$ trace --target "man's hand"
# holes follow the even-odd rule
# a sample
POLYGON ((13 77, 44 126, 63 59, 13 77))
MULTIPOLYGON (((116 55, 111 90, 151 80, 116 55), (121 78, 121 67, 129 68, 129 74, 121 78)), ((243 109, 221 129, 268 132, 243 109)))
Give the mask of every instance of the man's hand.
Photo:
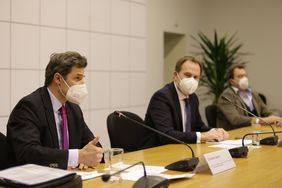
POLYGON ((228 139, 229 135, 224 129, 220 128, 217 128, 213 129, 209 130, 211 131, 206 132, 202 132, 201 135, 201 140, 202 142, 213 141, 222 141, 228 139))
POLYGON ((281 117, 272 115, 267 117, 261 118, 264 122, 260 122, 260 124, 264 124, 267 123, 268 124, 279 125, 277 126, 281 125, 282 119, 281 117))
POLYGON ((79 156, 78 163, 80 168, 90 167, 94 168, 100 163, 103 156, 103 152, 102 148, 96 146, 99 140, 99 137, 97 137, 91 141, 81 149, 79 151, 79 156))

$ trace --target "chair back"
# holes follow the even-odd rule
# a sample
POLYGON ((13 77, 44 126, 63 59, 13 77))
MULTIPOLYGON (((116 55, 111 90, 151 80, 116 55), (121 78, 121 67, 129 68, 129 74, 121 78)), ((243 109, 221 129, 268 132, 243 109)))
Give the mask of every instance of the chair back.
POLYGON ((0 159, 0 170, 2 170, 9 167, 9 164, 7 154, 7 143, 6 136, 2 133, 0 131, 0 148, 1 152, 0 159))
POLYGON ((213 104, 212 105, 208 105, 205 109, 205 113, 209 128, 210 127, 215 128, 217 127, 216 123, 217 113, 217 109, 218 109, 217 105, 213 104))
MULTIPOLYGON (((112 148, 123 148, 125 152, 134 151, 138 150, 143 149, 143 143, 146 133, 147 135, 147 130, 143 127, 125 118, 121 117, 113 113, 109 114, 109 115, 107 119, 107 127, 111 145, 112 148)), ((126 111, 121 111, 121 114, 122 113, 128 117, 137 121, 143 123, 143 119, 136 114, 126 111)))

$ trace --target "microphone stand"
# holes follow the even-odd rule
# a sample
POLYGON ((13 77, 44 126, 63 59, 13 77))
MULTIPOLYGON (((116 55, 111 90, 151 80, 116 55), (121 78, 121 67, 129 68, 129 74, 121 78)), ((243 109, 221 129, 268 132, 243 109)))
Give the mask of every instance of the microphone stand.
POLYGON ((273 127, 270 123, 266 122, 261 118, 257 116, 251 112, 242 107, 231 101, 228 97, 224 96, 222 96, 223 99, 227 101, 233 105, 234 105, 244 111, 256 118, 257 118, 265 124, 271 127, 272 131, 274 136, 273 137, 269 137, 265 138, 260 141, 260 144, 265 145, 276 145, 278 143, 278 139, 279 139, 277 135, 276 136, 275 131, 273 127))
POLYGON ((171 170, 182 171, 186 172, 193 171, 196 167, 199 162, 199 158, 197 157, 195 157, 193 149, 187 144, 184 142, 173 137, 162 132, 158 130, 148 126, 135 120, 128 117, 119 111, 115 111, 114 113, 120 117, 122 117, 143 127, 157 133, 170 139, 178 143, 183 144, 188 147, 191 151, 192 155, 192 158, 188 158, 178 161, 175 162, 166 166, 165 168, 171 170))
POLYGON ((282 131, 277 131, 273 132, 264 132, 250 133, 245 134, 242 139, 242 144, 244 147, 244 141, 245 137, 252 135, 268 134, 278 133, 282 133, 282 131))
POLYGON ((282 133, 282 131, 276 131, 274 132, 266 132, 252 133, 248 133, 243 136, 242 141, 242 145, 241 147, 237 147, 235 148, 229 149, 229 151, 232 157, 237 158, 242 158, 247 157, 248 152, 248 148, 249 147, 245 146, 244 141, 247 136, 251 135, 268 134, 278 133, 282 133))
POLYGON ((122 169, 112 174, 103 174, 101 177, 104 182, 108 182, 111 177, 127 170, 128 169, 141 164, 143 167, 144 176, 140 178, 134 183, 133 188, 167 188, 169 184, 169 183, 168 179, 162 177, 156 176, 149 176, 147 175, 144 163, 141 161, 122 169))

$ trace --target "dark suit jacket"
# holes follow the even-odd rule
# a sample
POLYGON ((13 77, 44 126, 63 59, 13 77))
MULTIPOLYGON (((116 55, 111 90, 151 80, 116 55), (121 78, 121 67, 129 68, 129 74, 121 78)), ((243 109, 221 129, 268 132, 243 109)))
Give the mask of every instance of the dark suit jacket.
MULTIPOLYGON (((10 152, 17 165, 19 164, 31 163, 66 169, 68 161, 68 151, 59 149, 57 130, 54 117, 54 114, 50 97, 46 87, 42 87, 20 100, 13 110, 10 116, 7 127, 7 140, 11 150, 10 152)), ((82 112, 79 106, 70 102, 66 102, 66 106, 68 122, 69 140, 69 149, 81 149, 90 141, 95 137, 85 123, 82 112)))
MULTIPOLYGON (((148 107, 145 119, 145 122, 147 125, 157 129, 165 133, 186 143, 196 143, 197 139, 196 132, 203 132, 211 129, 205 125, 202 120, 199 111, 199 102, 196 94, 189 95, 189 99, 191 106, 191 128, 192 132, 183 132, 183 127, 180 103, 179 100, 176 89, 173 82, 168 84, 154 94, 152 97, 148 107)), ((175 143, 174 141, 163 136, 157 135, 151 135, 156 138, 153 145, 160 145, 164 144, 175 143)))

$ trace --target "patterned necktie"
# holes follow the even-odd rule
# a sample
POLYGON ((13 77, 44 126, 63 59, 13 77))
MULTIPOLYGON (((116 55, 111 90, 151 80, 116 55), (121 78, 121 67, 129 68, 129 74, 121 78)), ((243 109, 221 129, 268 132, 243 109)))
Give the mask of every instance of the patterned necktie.
POLYGON ((68 149, 68 145, 67 130, 68 129, 67 120, 66 107, 65 109, 64 104, 60 109, 61 119, 62 117, 61 130, 61 135, 62 145, 62 149, 68 149))
POLYGON ((186 127, 186 131, 184 132, 191 132, 191 106, 189 100, 189 98, 185 98, 184 101, 185 101, 185 105, 186 119, 186 125, 185 123, 186 127))
POLYGON ((252 97, 251 93, 248 93, 248 91, 239 91, 239 94, 241 98, 248 107, 249 107, 250 111, 253 111, 254 109, 254 107, 252 101, 252 97))

